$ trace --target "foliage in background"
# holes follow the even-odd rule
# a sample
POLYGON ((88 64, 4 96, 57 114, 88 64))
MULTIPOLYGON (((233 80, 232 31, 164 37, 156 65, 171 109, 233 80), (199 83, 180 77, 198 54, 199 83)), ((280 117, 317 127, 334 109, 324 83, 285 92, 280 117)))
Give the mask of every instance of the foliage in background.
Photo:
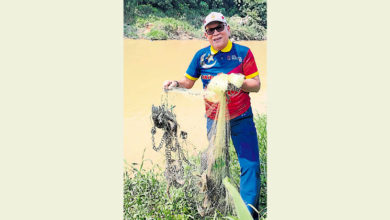
MULTIPOLYGON (((143 168, 145 160, 140 165, 132 164, 128 165, 124 174, 124 220, 133 219, 202 219, 197 210, 197 201, 200 201, 200 196, 197 189, 197 185, 192 177, 194 170, 189 166, 185 166, 185 183, 183 187, 179 188, 171 187, 170 190, 171 200, 167 195, 166 191, 167 183, 161 168, 155 164, 151 170, 147 170, 143 168)), ((267 215, 267 127, 267 119, 266 115, 257 115, 254 119, 256 128, 258 133, 259 149, 261 176, 261 188, 259 202, 260 204, 259 211, 261 219, 265 219, 267 215)), ((230 172, 231 174, 231 183, 239 190, 240 167, 237 156, 235 152, 234 147, 230 144, 229 152, 231 160, 230 172)), ((200 157, 190 158, 190 162, 199 167, 200 161, 200 157)), ((220 213, 216 213, 217 217, 224 217, 220 213)), ((236 213, 229 213, 229 215, 236 215, 236 213)), ((215 216, 208 216, 212 220, 215 216)))
POLYGON ((267 20, 267 5, 266 0, 124 0, 124 36, 128 38, 163 39, 182 39, 203 38, 202 22, 205 16, 212 11, 217 11, 223 13, 227 18, 229 24, 232 28, 232 37, 237 40, 262 40, 266 39, 267 20), (170 28, 165 28, 172 23, 175 24, 170 28))
POLYGON ((266 29, 257 22, 256 20, 249 16, 242 18, 238 16, 231 16, 233 17, 227 18, 227 21, 231 28, 231 38, 235 40, 265 40, 266 38, 266 29))

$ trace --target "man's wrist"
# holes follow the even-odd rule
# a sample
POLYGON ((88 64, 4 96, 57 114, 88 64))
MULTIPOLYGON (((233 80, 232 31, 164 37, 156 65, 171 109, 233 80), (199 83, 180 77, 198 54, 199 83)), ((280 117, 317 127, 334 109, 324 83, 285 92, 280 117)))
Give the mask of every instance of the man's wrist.
POLYGON ((179 89, 180 85, 179 82, 175 80, 174 82, 176 82, 176 87, 178 87, 179 89))

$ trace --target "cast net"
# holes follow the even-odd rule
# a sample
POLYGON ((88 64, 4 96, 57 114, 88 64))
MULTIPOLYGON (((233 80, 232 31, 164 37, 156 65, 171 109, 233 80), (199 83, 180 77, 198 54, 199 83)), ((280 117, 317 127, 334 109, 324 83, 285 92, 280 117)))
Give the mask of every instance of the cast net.
POLYGON ((216 109, 216 115, 207 135, 209 142, 207 149, 201 153, 199 163, 190 163, 186 156, 180 143, 179 139, 185 140, 187 137, 187 132, 181 131, 178 138, 178 130, 179 126, 175 115, 165 99, 160 106, 152 106, 152 120, 154 125, 152 131, 153 149, 158 151, 164 147, 166 163, 165 176, 168 183, 167 193, 169 197, 169 190, 170 186, 181 187, 184 185, 186 179, 194 185, 193 189, 199 196, 196 201, 198 213, 202 216, 211 216, 217 211, 224 214, 233 212, 233 205, 225 188, 221 181, 226 177, 230 177, 230 170, 229 141, 230 143, 229 113, 227 106, 229 100, 228 91, 234 91, 239 92, 244 79, 243 74, 219 74, 210 81, 206 90, 201 92, 196 92, 183 89, 177 89, 172 91, 197 96, 202 96, 208 101, 212 103, 212 107, 216 109), (156 133, 156 128, 162 129, 163 133, 160 144, 156 147, 154 136, 156 133), (185 163, 190 167, 190 175, 185 175, 184 168, 185 163))

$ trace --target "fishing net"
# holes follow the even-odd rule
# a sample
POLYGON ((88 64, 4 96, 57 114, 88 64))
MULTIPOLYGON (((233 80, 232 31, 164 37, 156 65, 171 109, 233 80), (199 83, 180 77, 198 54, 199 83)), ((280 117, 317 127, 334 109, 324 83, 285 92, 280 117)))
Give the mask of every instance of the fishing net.
POLYGON ((224 74, 220 74, 213 78, 208 85, 205 95, 205 99, 212 102, 212 107, 217 109, 216 117, 208 133, 209 145, 205 152, 202 154, 201 167, 205 169, 202 175, 202 179, 205 184, 205 196, 204 201, 200 210, 204 210, 206 214, 212 212, 216 209, 224 213, 231 212, 233 205, 225 188, 222 183, 222 180, 226 177, 230 177, 229 167, 230 163, 229 150, 230 133, 229 122, 229 112, 227 108, 227 104, 229 100, 229 96, 227 96, 227 91, 239 90, 244 80, 244 76, 240 74, 232 74, 228 75, 224 74))
MULTIPOLYGON (((182 89, 173 90, 180 93, 186 93, 197 96, 202 96, 213 105, 212 108, 216 109, 216 116, 207 135, 208 135, 209 144, 206 150, 200 153, 200 160, 199 164, 191 164, 185 155, 178 136, 178 123, 172 107, 170 109, 166 100, 159 106, 152 106, 152 116, 153 126, 151 131, 152 135, 153 148, 156 152, 165 147, 166 169, 164 173, 168 184, 167 192, 169 197, 169 189, 172 185, 176 187, 182 187, 185 182, 185 178, 190 178, 190 182, 196 185, 195 189, 199 195, 198 201, 196 201, 198 213, 202 216, 211 216, 217 211, 224 214, 233 212, 233 205, 225 188, 221 181, 226 177, 230 177, 230 172, 229 141, 230 143, 229 113, 227 106, 231 92, 238 93, 244 80, 244 76, 240 74, 221 74, 214 77, 208 85, 207 90, 200 92, 195 92, 182 89), (163 133, 160 143, 156 147, 154 135, 157 133, 157 128, 161 129, 163 133), (193 174, 188 176, 184 175, 184 162, 192 168, 193 174)), ((185 140, 188 132, 180 131, 180 139, 185 140)))
MULTIPOLYGON (((176 117, 172 110, 168 108, 168 103, 164 103, 160 106, 152 106, 152 115, 151 117, 154 125, 151 130, 152 136, 152 143, 154 151, 159 151, 165 145, 165 151, 166 169, 164 174, 168 183, 168 187, 167 192, 169 197, 169 189, 172 185, 176 187, 181 187, 184 183, 184 174, 183 161, 189 165, 192 166, 184 154, 183 149, 179 142, 177 133, 178 131, 178 124, 176 120, 176 117), (156 128, 163 130, 163 134, 160 142, 158 146, 156 146, 155 141, 156 128), (172 156, 172 152, 177 153, 172 156)), ((181 130, 180 134, 180 138, 184 140, 187 138, 187 132, 181 130)))

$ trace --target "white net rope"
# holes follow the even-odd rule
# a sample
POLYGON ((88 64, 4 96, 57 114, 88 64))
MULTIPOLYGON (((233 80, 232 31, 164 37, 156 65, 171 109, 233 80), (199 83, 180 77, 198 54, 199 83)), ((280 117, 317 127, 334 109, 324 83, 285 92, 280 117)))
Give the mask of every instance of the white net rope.
POLYGON ((230 131, 229 122, 230 118, 227 106, 227 91, 236 90, 241 87, 244 80, 244 76, 240 74, 232 74, 228 75, 224 74, 219 74, 211 80, 207 87, 205 95, 205 99, 217 105, 217 113, 210 130, 208 134, 209 142, 209 146, 205 152, 203 153, 201 163, 206 170, 202 174, 202 178, 204 185, 205 196, 202 209, 204 210, 206 214, 212 212, 217 209, 225 213, 227 212, 231 212, 233 206, 226 190, 221 181, 226 177, 230 177, 229 168, 230 163, 229 152, 230 131))
POLYGON ((199 194, 197 204, 198 213, 202 216, 208 216, 212 215, 217 211, 221 213, 233 213, 233 205, 225 188, 221 181, 226 177, 230 177, 229 168, 230 163, 229 152, 230 133, 229 122, 229 112, 227 106, 231 92, 238 93, 245 77, 241 74, 219 74, 210 81, 206 90, 201 92, 194 91, 178 88, 171 91, 194 96, 202 96, 208 101, 212 103, 212 107, 217 108, 216 116, 210 129, 208 134, 209 144, 206 150, 201 153, 199 167, 189 162, 184 153, 179 138, 185 140, 188 134, 182 130, 178 138, 178 125, 175 115, 165 99, 161 106, 152 106, 152 120, 154 125, 152 131, 153 149, 158 151, 165 146, 165 153, 166 165, 165 176, 168 183, 168 187, 167 191, 169 197, 169 187, 172 185, 176 187, 183 187, 186 177, 195 186, 191 189, 195 189, 199 194), (157 127, 164 131, 160 144, 156 147, 154 136, 157 127), (191 174, 185 176, 183 162, 189 165, 191 174))

